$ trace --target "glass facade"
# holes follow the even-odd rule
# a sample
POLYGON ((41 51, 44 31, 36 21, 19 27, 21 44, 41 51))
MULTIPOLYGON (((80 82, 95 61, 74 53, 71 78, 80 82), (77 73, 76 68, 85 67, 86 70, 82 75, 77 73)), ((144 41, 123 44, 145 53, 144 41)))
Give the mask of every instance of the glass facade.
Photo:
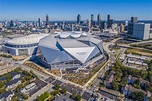
POLYGON ((23 45, 14 45, 6 43, 5 46, 16 48, 22 48, 31 47, 38 46, 38 43, 29 44, 23 45))

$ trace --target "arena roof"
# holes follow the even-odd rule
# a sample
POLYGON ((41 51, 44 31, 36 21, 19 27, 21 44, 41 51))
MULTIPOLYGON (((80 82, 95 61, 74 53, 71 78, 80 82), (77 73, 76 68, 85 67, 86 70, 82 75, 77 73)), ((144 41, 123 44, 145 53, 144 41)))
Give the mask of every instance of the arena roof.
POLYGON ((44 37, 50 35, 48 34, 32 34, 22 37, 15 38, 7 41, 6 43, 14 45, 20 45, 29 44, 38 43, 40 39, 44 37))
POLYGON ((82 63, 84 63, 96 55, 96 54, 101 53, 102 53, 102 40, 96 38, 96 36, 87 34, 86 36, 83 36, 82 33, 78 32, 74 33, 75 32, 64 32, 60 35, 62 35, 62 39, 57 33, 55 37, 54 34, 50 34, 50 35, 41 39, 38 46, 48 63, 60 62, 68 60, 72 60, 74 59, 78 60, 82 63), (74 38, 70 36, 74 34, 77 34, 75 38, 74 38), (77 35, 79 36, 80 34, 80 37, 78 39, 77 35), (64 60, 63 58, 64 56, 64 60))

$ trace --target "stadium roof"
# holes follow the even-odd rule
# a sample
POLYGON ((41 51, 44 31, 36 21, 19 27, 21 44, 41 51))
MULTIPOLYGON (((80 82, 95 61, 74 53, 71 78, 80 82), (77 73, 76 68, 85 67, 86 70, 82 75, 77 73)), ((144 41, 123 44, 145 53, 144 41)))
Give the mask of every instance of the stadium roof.
POLYGON ((48 34, 32 34, 22 37, 15 38, 7 41, 6 43, 14 45, 20 45, 29 44, 38 43, 40 39, 44 37, 50 35, 48 34))
POLYGON ((73 34, 73 32, 62 32, 62 34, 65 34, 64 38, 59 36, 59 34, 56 34, 56 37, 54 34, 50 34, 50 35, 45 37, 41 39, 39 43, 39 47, 43 55, 47 61, 47 62, 52 63, 54 63, 58 61, 62 61, 71 60, 75 59, 80 61, 82 63, 86 63, 84 62, 88 61, 94 56, 102 51, 102 40, 96 38, 96 36, 87 34, 87 36, 82 35, 83 33, 78 32, 74 33, 75 34, 79 36, 80 35, 79 39, 78 37, 74 38, 69 35, 73 35, 73 34), (68 37, 69 36, 71 37, 68 37))

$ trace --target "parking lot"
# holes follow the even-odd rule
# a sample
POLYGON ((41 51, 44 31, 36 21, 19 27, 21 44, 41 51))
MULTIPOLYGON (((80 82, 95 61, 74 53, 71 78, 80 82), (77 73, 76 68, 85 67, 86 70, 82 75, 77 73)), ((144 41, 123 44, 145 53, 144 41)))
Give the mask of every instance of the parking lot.
POLYGON ((60 87, 62 88, 66 88, 67 91, 73 94, 81 94, 82 93, 82 89, 71 85, 69 84, 65 84, 60 87))
POLYGON ((85 91, 82 95, 82 98, 88 101, 91 97, 92 97, 90 93, 85 91))
POLYGON ((50 77, 45 80, 45 81, 49 83, 52 83, 55 79, 50 77))

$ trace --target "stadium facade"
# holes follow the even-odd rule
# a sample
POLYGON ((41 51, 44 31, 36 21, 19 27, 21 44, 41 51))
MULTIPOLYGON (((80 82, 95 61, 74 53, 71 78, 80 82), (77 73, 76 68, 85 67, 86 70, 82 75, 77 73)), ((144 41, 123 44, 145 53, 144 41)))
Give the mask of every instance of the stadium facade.
POLYGON ((98 62, 102 60, 103 60, 103 51, 102 40, 101 40, 96 36, 89 34, 91 33, 79 32, 59 32, 55 34, 50 34, 50 35, 45 37, 41 39, 40 40, 38 45, 37 56, 38 61, 47 67, 48 67, 53 70, 53 69, 57 69, 74 68, 81 68, 89 66, 98 62))
POLYGON ((2 51, 9 54, 17 56, 22 55, 29 55, 36 54, 38 45, 40 39, 46 36, 48 36, 48 34, 32 34, 22 37, 15 38, 10 40, 6 41, 2 47, 2 51))

